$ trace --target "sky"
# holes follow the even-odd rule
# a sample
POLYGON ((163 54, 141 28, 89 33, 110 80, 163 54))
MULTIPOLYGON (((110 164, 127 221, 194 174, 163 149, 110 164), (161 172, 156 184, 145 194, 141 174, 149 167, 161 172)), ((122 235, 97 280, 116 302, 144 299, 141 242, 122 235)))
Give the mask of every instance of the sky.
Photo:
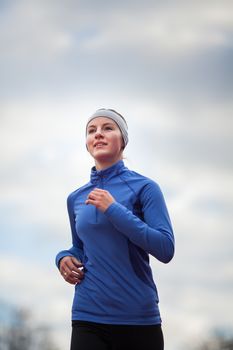
POLYGON ((166 350, 181 350, 205 337, 215 329, 233 332, 233 256, 232 252, 233 240, 233 186, 232 182, 233 120, 233 1, 197 0, 150 1, 56 0, 0 0, 0 180, 0 301, 32 310, 36 321, 48 324, 62 349, 68 349, 70 338, 70 311, 74 288, 62 280, 54 263, 56 253, 71 246, 70 233, 66 204, 68 194, 88 181, 93 162, 85 148, 85 126, 88 118, 97 108, 114 108, 126 118, 129 128, 129 143, 124 153, 126 166, 155 180, 160 186, 164 195, 173 225, 176 241, 176 257, 166 266, 151 257, 152 270, 159 292, 166 350))

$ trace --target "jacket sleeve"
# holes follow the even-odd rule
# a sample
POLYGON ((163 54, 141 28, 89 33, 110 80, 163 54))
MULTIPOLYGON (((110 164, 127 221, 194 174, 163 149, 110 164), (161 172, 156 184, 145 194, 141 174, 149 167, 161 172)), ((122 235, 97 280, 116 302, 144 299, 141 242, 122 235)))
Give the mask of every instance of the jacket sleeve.
POLYGON ((140 194, 140 201, 142 208, 143 220, 140 219, 124 206, 118 202, 113 202, 105 212, 105 214, 117 230, 127 236, 130 241, 152 255, 160 261, 166 263, 167 263, 174 257, 174 236, 172 227, 165 201, 162 193, 157 183, 152 181, 144 186, 140 194))
POLYGON ((68 196, 67 202, 67 206, 70 224, 72 237, 72 247, 69 249, 60 251, 56 256, 56 257, 55 261, 58 268, 59 268, 59 264, 61 259, 66 256, 73 256, 77 258, 78 260, 82 262, 83 260, 84 255, 83 250, 83 244, 81 240, 78 237, 77 232, 76 234, 75 222, 74 209, 73 211, 74 206, 73 202, 73 198, 72 194, 68 196))

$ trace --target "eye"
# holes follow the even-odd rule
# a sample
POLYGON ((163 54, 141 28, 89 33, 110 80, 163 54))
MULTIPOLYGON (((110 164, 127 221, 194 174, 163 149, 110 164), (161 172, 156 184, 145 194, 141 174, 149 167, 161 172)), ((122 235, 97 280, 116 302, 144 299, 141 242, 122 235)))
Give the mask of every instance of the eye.
POLYGON ((113 127, 111 126, 105 126, 105 130, 113 130, 113 127))
POLYGON ((96 130, 94 128, 90 128, 90 130, 89 128, 87 133, 90 134, 94 132, 96 130))

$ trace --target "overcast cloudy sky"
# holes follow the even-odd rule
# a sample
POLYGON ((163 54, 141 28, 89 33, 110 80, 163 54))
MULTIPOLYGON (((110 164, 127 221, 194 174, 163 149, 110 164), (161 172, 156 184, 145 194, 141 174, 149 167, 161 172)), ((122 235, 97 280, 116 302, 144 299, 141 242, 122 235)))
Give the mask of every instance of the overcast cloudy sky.
POLYGON ((165 196, 176 236, 176 254, 171 264, 163 265, 152 258, 153 273, 158 286, 166 345, 166 350, 180 350, 214 329, 233 330, 233 253, 233 185, 232 138, 233 120, 233 2, 225 0, 141 1, 65 0, 0 0, 0 148, 1 158, 0 234, 0 299, 11 304, 32 309, 36 319, 45 322, 51 326, 63 349, 69 349, 70 325, 70 311, 73 293, 73 288, 62 281, 54 265, 54 257, 58 251, 70 246, 70 232, 65 200, 69 193, 88 181, 92 161, 86 151, 84 132, 87 117, 99 107, 114 108, 124 115, 129 125, 129 144, 125 152, 127 166, 152 178, 159 183, 165 196))

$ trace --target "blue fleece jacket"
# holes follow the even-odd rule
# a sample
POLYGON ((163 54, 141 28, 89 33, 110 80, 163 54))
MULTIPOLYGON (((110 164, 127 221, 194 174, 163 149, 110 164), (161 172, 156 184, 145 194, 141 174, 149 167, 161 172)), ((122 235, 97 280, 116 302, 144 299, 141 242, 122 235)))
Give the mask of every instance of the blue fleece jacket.
POLYGON ((73 256, 83 262, 85 269, 85 276, 81 283, 76 285, 72 309, 72 319, 112 324, 145 325, 162 323, 158 305, 159 299, 149 263, 149 253, 162 262, 168 263, 174 255, 174 235, 163 195, 157 183, 148 178, 128 169, 121 160, 108 168, 98 171, 92 167, 90 182, 70 194, 67 201, 73 244, 70 249, 61 251, 56 257, 56 263, 58 267, 61 258, 68 255, 73 256), (88 194, 96 187, 109 191, 116 201, 103 213, 94 206, 85 204, 88 194))

